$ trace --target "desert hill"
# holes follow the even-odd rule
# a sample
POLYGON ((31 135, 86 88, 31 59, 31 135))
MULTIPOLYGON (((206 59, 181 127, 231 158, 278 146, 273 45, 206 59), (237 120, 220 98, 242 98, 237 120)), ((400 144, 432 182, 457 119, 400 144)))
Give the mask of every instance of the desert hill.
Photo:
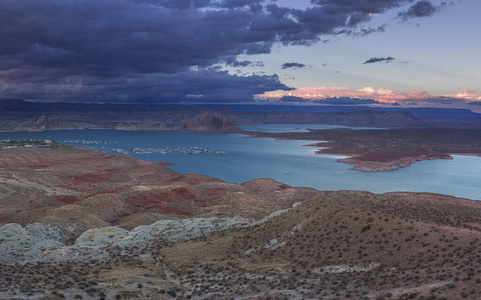
POLYGON ((193 292, 194 298, 207 294, 217 294, 220 298, 234 296, 250 299, 312 299, 325 298, 349 299, 478 299, 481 294, 481 258, 479 250, 481 246, 481 207, 478 202, 462 200, 438 195, 399 193, 377 195, 365 192, 324 192, 278 216, 239 231, 214 234, 202 240, 189 242, 165 248, 161 251, 169 267, 177 271, 178 279, 193 292))
POLYGON ((97 153, 90 151, 74 149, 0 149, 0 172, 2 204, 0 211, 0 222, 26 224, 34 222, 53 223, 76 223, 81 231, 95 227, 114 225, 129 229, 137 226, 150 224, 161 219, 174 218, 224 216, 232 217, 238 214, 242 217, 260 219, 274 211, 287 208, 295 203, 311 197, 317 192, 311 188, 296 188, 275 182, 270 179, 256 179, 257 186, 264 186, 262 190, 251 188, 252 183, 240 184, 229 183, 205 175, 187 174, 183 175, 167 168, 162 163, 146 162, 123 156, 97 153))
POLYGON ((379 195, 357 191, 318 191, 308 188, 296 188, 268 179, 257 179, 241 184, 229 183, 203 175, 176 173, 161 163, 145 162, 127 157, 74 149, 23 148, 11 149, 2 148, 0 154, 0 298, 79 299, 325 299, 480 299, 481 292, 481 202, 434 194, 420 193, 388 193, 379 195))

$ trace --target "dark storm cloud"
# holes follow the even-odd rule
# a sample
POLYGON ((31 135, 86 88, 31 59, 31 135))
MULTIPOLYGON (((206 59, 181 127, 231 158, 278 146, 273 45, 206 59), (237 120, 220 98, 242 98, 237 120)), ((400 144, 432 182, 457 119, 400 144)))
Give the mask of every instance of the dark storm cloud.
POLYGON ((303 68, 307 65, 300 63, 293 62, 289 63, 284 63, 281 67, 282 69, 295 68, 303 68))
POLYGON ((169 8, 179 9, 183 10, 193 8, 203 8, 209 6, 209 5, 211 1, 209 0, 138 0, 136 1, 141 2, 153 5, 157 5, 169 8))
POLYGON ((178 102, 197 99, 203 102, 239 102, 251 99, 253 95, 262 93, 266 91, 283 90, 293 90, 281 83, 277 75, 261 75, 241 76, 231 75, 226 72, 213 69, 204 69, 206 70, 180 72, 176 74, 138 74, 127 77, 106 77, 102 78, 77 75, 51 81, 47 84, 16 83, 4 84, 3 94, 14 94, 21 98, 45 100, 57 100, 78 101, 82 100, 94 102, 109 102, 113 101, 149 103, 162 102, 178 102), (37 95, 42 95, 41 99, 37 95))
POLYGON ((380 62, 389 62, 395 59, 392 57, 390 57, 382 58, 375 57, 365 61, 364 64, 368 64, 380 62))
MULTIPOLYGON (((287 45, 310 45, 318 41, 323 34, 353 34, 360 24, 369 20, 371 16, 412 1, 410 0, 321 0, 313 1, 313 5, 303 10, 283 7, 265 0, 63 0, 0 0, 0 87, 4 97, 18 97, 29 94, 30 99, 46 98, 89 99, 94 98, 109 101, 109 97, 116 99, 120 84, 124 86, 125 97, 138 99, 157 98, 154 92, 159 92, 158 99, 166 99, 164 90, 156 87, 172 80, 180 85, 183 79, 181 75, 189 74, 185 82, 197 86, 205 72, 231 87, 224 89, 219 85, 220 95, 238 86, 239 94, 250 100, 253 94, 271 90, 272 84, 265 84, 265 80, 277 77, 233 76, 210 67, 219 64, 247 65, 247 61, 236 62, 238 55, 269 54, 276 43, 287 45), (249 88, 246 84, 258 84, 249 88)), ((182 98, 193 93, 189 87, 184 94, 180 91, 171 93, 182 98)), ((277 88, 289 89, 277 80, 277 88)), ((365 29, 364 33, 371 33, 371 29, 365 29)), ((217 97, 210 91, 212 98, 217 97)))
POLYGON ((381 13, 390 8, 398 6, 407 2, 411 2, 413 1, 399 0, 311 0, 311 3, 314 4, 325 5, 330 6, 339 10, 351 12, 374 13, 381 13))
POLYGON ((428 1, 423 0, 417 2, 408 9, 407 11, 399 13, 398 16, 401 20, 405 21, 409 19, 430 16, 437 12, 442 8, 448 4, 445 2, 443 2, 438 6, 433 5, 430 1, 428 1))
POLYGON ((217 6, 224 8, 228 8, 232 9, 235 8, 248 6, 251 7, 256 7, 261 4, 265 0, 222 0, 217 6))

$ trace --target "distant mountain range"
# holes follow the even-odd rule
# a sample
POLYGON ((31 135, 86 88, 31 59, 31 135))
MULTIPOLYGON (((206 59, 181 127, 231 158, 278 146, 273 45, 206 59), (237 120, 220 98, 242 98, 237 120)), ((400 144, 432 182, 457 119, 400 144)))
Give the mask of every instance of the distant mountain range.
POLYGON ((58 130, 67 130, 84 129, 93 127, 92 124, 85 123, 81 123, 69 122, 62 119, 56 118, 48 118, 43 115, 39 117, 32 119, 22 123, 14 129, 20 131, 35 131, 58 130))
POLYGON ((458 125, 481 125, 481 115, 466 109, 428 108, 381 108, 365 106, 310 106, 294 105, 214 104, 194 104, 190 105, 174 104, 120 104, 100 103, 32 102, 19 99, 2 99, 0 103, 0 119, 16 120, 23 122, 29 119, 37 118, 43 115, 50 118, 58 118, 72 122, 79 121, 83 122, 136 123, 143 122, 186 123, 204 112, 210 112, 233 121, 239 124, 284 124, 288 123, 307 124, 326 124, 356 126, 400 127, 408 126, 433 125, 451 124, 458 125))
MULTIPOLYGON (((213 114, 205 112, 188 121, 183 123, 181 122, 172 123, 160 122, 118 123, 114 129, 120 130, 155 131, 197 131, 220 132, 237 132, 241 131, 240 127, 234 122, 227 118, 213 114)), ((111 126, 100 126, 85 122, 71 122, 58 118, 50 118, 44 115, 26 121, 13 128, 14 131, 37 131, 60 130, 69 130, 93 128, 114 128, 111 126)))

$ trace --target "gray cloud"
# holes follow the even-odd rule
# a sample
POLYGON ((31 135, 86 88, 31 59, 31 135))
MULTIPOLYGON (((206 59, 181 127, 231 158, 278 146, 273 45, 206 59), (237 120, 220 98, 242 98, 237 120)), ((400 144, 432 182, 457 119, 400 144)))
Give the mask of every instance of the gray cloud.
POLYGON ((407 11, 399 13, 398 16, 401 20, 406 21, 409 19, 422 17, 426 17, 431 16, 437 12, 439 12, 442 8, 446 6, 448 4, 445 2, 443 2, 438 6, 433 5, 430 1, 423 0, 417 2, 408 9, 407 11))
POLYGON ((234 60, 236 61, 226 62, 226 64, 231 66, 234 67, 249 67, 247 66, 263 67, 264 65, 264 63, 260 61, 254 61, 256 62, 245 60, 247 61, 240 61, 234 60))
POLYGON ((351 34, 351 35, 356 36, 362 37, 373 33, 381 32, 385 32, 386 30, 387 24, 383 24, 375 28, 368 27, 364 28, 361 28, 357 30, 350 30, 351 34))
MULTIPOLYGON (((202 75, 208 74, 232 88, 222 88, 218 96, 212 91, 206 94, 215 100, 236 86, 247 93, 238 93, 250 101, 254 92, 262 93, 274 87, 288 89, 276 76, 234 76, 211 67, 220 64, 230 64, 238 67, 247 66, 249 61, 237 61, 238 55, 269 54, 274 44, 293 45, 310 45, 317 42, 326 34, 366 34, 384 29, 359 29, 371 16, 411 2, 411 0, 317 0, 305 9, 296 9, 280 6, 267 0, 64 0, 24 0, 18 1, 0 0, 0 80, 3 97, 27 97, 31 99, 47 98, 89 100, 93 98, 106 101, 117 98, 119 90, 123 90, 127 98, 142 101, 146 99, 166 99, 168 86, 163 87, 165 81, 184 86, 188 84, 202 88, 197 82, 203 82, 202 75), (247 83, 258 86, 246 87, 247 83)), ((175 90, 176 85, 172 85, 172 94, 182 98, 183 93, 175 90)))
POLYGON ((380 62, 389 62, 395 59, 393 57, 389 57, 383 58, 373 57, 375 58, 370 58, 370 59, 365 61, 364 64, 368 64, 380 62))
POLYGON ((303 68, 307 65, 300 63, 293 62, 289 63, 284 63, 281 68, 283 69, 294 68, 303 68))

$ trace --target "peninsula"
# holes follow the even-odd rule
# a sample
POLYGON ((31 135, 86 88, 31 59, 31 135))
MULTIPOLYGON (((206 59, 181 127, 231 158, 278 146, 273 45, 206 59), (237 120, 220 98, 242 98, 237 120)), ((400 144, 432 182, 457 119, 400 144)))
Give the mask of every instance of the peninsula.
POLYGON ((469 128, 394 128, 378 130, 355 130, 343 128, 324 130, 312 130, 305 132, 272 133, 258 132, 246 132, 250 137, 268 137, 278 139, 324 141, 307 145, 321 148, 315 153, 324 154, 336 154, 350 156, 346 158, 337 159, 338 161, 354 164, 353 169, 367 172, 388 171, 408 166, 417 161, 436 159, 453 159, 449 154, 481 155, 481 129, 469 128))

